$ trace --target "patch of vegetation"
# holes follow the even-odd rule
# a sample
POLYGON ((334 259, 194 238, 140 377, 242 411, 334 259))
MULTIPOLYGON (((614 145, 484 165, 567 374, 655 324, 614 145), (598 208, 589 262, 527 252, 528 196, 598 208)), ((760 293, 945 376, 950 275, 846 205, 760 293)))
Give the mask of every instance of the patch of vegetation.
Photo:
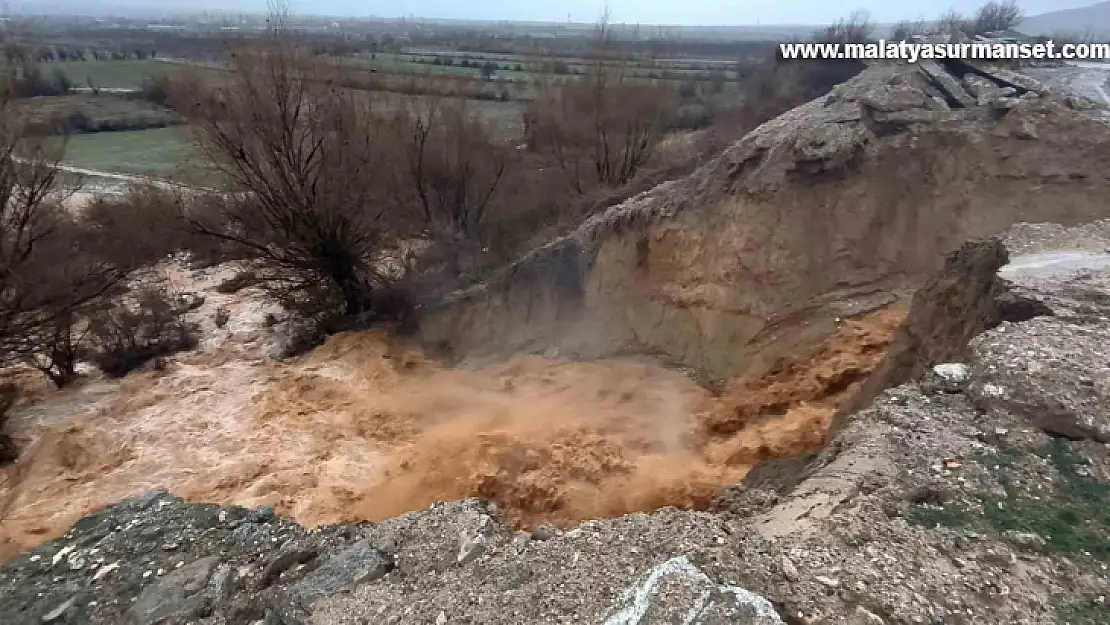
POLYGON ((989 469, 1007 469, 1011 468, 1022 453, 1020 450, 1005 442, 1000 442, 993 452, 989 452, 976 455, 974 459, 977 463, 989 469))
POLYGON ((20 100, 15 103, 19 110, 28 116, 28 121, 44 133, 75 134, 108 131, 138 130, 150 128, 159 128, 181 123, 180 119, 169 110, 127 95, 117 94, 70 94, 70 95, 20 100))
POLYGON ((143 130, 87 134, 71 137, 66 146, 65 164, 77 167, 114 173, 135 174, 172 178, 191 157, 193 151, 184 133, 175 127, 143 130))
MULTIPOLYGON (((1005 499, 996 501, 980 500, 981 515, 957 503, 941 505, 913 504, 905 515, 909 522, 928 527, 969 527, 1004 534, 1034 534, 1042 538, 1048 551, 1065 554, 1086 553, 1101 561, 1110 561, 1110 485, 1092 478, 1083 470, 1084 462, 1060 439, 1054 439, 1034 452, 1048 461, 1060 472, 1056 489, 1038 499, 1033 499, 1012 485, 1005 472, 998 476, 1008 494, 1005 499)), ((1006 471, 1012 467, 1019 451, 1001 446, 996 452, 978 459, 986 466, 1006 471)))
POLYGON ((1057 608, 1057 619, 1061 624, 1072 625, 1102 625, 1110 622, 1110 608, 1107 604, 1091 603, 1074 603, 1057 608))
POLYGON ((151 288, 138 292, 134 303, 122 302, 95 314, 89 320, 89 332, 93 346, 88 358, 106 374, 113 377, 121 377, 152 359, 193 348, 197 343, 198 325, 185 320, 186 307, 176 305, 165 292, 151 288))
POLYGON ((55 62, 47 64, 53 71, 57 71, 66 77, 71 85, 76 88, 86 87, 100 89, 132 89, 137 90, 143 87, 144 83, 162 74, 174 74, 189 70, 196 70, 206 77, 215 77, 222 73, 219 69, 199 67, 157 60, 145 59, 143 60, 100 60, 55 62))
POLYGON ((965 527, 974 524, 976 520, 974 513, 958 504, 951 503, 938 506, 927 504, 912 504, 905 516, 909 522, 926 527, 932 528, 937 526, 951 528, 965 527))

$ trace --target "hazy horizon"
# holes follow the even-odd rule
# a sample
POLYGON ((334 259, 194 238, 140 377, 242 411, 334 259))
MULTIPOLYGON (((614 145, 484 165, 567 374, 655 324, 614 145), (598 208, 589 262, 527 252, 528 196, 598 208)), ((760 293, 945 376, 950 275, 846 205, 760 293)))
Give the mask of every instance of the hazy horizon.
MULTIPOLYGON (((887 23, 905 19, 931 19, 952 8, 967 12, 981 4, 954 6, 950 0, 911 0, 895 3, 878 0, 858 0, 856 4, 838 6, 825 0, 752 0, 741 8, 726 0, 614 0, 599 2, 592 0, 537 0, 527 3, 505 0, 489 0, 479 3, 461 3, 454 0, 407 0, 402 13, 396 9, 401 3, 380 1, 332 0, 323 2, 311 0, 289 0, 294 14, 322 16, 443 19, 463 19, 487 21, 594 22, 607 5, 613 22, 682 26, 806 25, 828 23, 847 15, 856 9, 867 11, 873 21, 887 23)), ((51 3, 48 11, 54 14, 83 11, 104 14, 125 10, 151 15, 206 11, 265 12, 265 0, 244 0, 234 3, 216 0, 62 0, 51 3)), ((1087 0, 1021 0, 1018 4, 1029 15, 1098 4, 1087 0)), ((23 13, 44 12, 39 0, 15 0, 7 3, 12 10, 23 13)))

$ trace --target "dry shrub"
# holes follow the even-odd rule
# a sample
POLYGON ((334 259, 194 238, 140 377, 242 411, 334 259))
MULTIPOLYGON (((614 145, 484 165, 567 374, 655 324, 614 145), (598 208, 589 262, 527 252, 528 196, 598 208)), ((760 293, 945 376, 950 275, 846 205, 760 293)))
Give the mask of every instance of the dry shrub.
POLYGON ((260 278, 255 271, 248 270, 244 270, 238 272, 233 276, 221 282, 215 289, 219 294, 233 294, 260 283, 260 278))
POLYGON ((1014 0, 991 0, 982 6, 977 12, 974 19, 970 22, 971 30, 970 35, 983 34, 1015 28, 1022 22, 1023 13, 1014 0))
POLYGON ((16 401, 18 393, 17 389, 14 384, 8 383, 0 383, 0 466, 12 462, 17 459, 17 450, 15 444, 10 435, 4 432, 9 411, 16 401))
POLYGON ((928 35, 930 31, 930 27, 922 20, 913 21, 903 20, 894 25, 891 32, 890 39, 898 41, 908 41, 918 37, 928 35))
POLYGON ((197 326, 185 320, 186 307, 178 306, 164 290, 152 287, 145 287, 135 293, 132 301, 121 301, 93 313, 88 321, 88 331, 90 339, 89 360, 108 376, 121 377, 150 360, 195 347, 197 343, 197 326))
POLYGON ((231 314, 229 309, 225 306, 221 306, 217 310, 214 316, 213 321, 216 327, 221 329, 225 327, 230 320, 231 314))
POLYGON ((818 42, 825 43, 862 43, 871 40, 874 28, 867 13, 863 11, 855 11, 847 18, 842 18, 833 24, 824 28, 814 35, 813 39, 818 42))
POLYGON ((958 33, 962 33, 967 34, 973 32, 973 25, 971 21, 963 15, 953 9, 943 14, 936 22, 935 31, 938 34, 946 34, 950 35, 958 33))
POLYGON ((87 225, 105 239, 111 237, 118 241, 126 241, 127 245, 118 245, 107 252, 113 255, 114 262, 135 267, 156 263, 178 252, 187 252, 206 257, 211 255, 212 241, 197 236, 189 230, 184 214, 187 199, 181 191, 147 185, 133 185, 117 196, 99 195, 83 209, 82 216, 87 225))
POLYGON ((395 178, 389 182, 400 213, 410 215, 413 222, 418 223, 436 244, 428 261, 434 264, 442 262, 454 276, 470 272, 478 265, 488 230, 490 211, 505 176, 511 153, 507 146, 495 139, 490 131, 467 106, 464 100, 425 99, 397 112, 388 126, 398 133, 396 140, 395 178))
POLYGON ((619 187, 629 182, 650 159, 657 144, 669 129, 677 111, 677 98, 668 89, 626 79, 622 70, 599 63, 580 80, 550 88, 546 96, 533 102, 526 113, 527 141, 532 148, 545 155, 563 172, 566 182, 578 193, 583 195, 599 187, 619 187))
POLYGON ((382 126, 370 112, 369 98, 316 80, 321 62, 293 46, 278 28, 267 39, 265 49, 238 52, 232 60, 235 71, 228 83, 202 86, 174 96, 175 106, 192 122, 199 145, 231 188, 223 197, 209 197, 205 211, 192 210, 186 215, 195 231, 228 243, 244 258, 250 258, 270 295, 290 308, 328 324, 343 316, 375 316, 375 292, 395 286, 397 279, 377 266, 382 253, 396 238, 382 181, 389 154, 378 145, 382 126))
POLYGON ((0 365, 23 361, 40 369, 59 387, 75 378, 76 350, 79 343, 72 323, 91 306, 118 291, 133 267, 118 258, 119 239, 107 237, 61 207, 63 193, 57 168, 64 145, 28 135, 23 120, 10 106, 9 92, 0 83, 0 365))
POLYGON ((591 43, 593 64, 579 79, 562 84, 539 85, 544 93, 525 111, 525 131, 527 143, 562 172, 567 183, 578 195, 585 195, 600 187, 618 188, 632 180, 651 159, 657 145, 676 120, 679 104, 677 95, 670 88, 640 81, 629 75, 625 64, 608 60, 616 57, 607 10, 599 20, 591 43))

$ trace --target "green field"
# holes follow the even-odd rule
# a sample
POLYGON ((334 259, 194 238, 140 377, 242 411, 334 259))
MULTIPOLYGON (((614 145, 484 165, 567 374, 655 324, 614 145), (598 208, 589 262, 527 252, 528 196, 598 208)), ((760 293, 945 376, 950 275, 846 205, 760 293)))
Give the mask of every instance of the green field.
POLYGON ((98 88, 113 89, 138 89, 145 79, 164 73, 173 74, 196 68, 205 75, 216 75, 224 73, 219 69, 204 67, 195 67, 183 64, 157 60, 94 60, 92 61, 67 61, 48 64, 48 68, 60 68, 76 87, 87 87, 91 85, 98 88))
POLYGON ((97 133, 77 135, 70 138, 66 148, 65 164, 76 167, 113 173, 134 174, 164 178, 176 178, 183 174, 193 155, 193 149, 184 130, 180 128, 161 128, 147 130, 97 133))
MULTIPOLYGON (((564 76, 580 75, 589 71, 593 66, 593 61, 573 57, 560 59, 484 53, 432 52, 417 51, 405 53, 376 53, 372 59, 363 56, 357 62, 383 71, 421 75, 463 76, 477 78, 481 76, 480 65, 492 60, 498 67, 494 77, 517 81, 526 81, 551 75, 555 63, 561 64, 565 71, 564 76), (459 65, 466 58, 468 66, 459 65), (434 64, 437 59, 441 64, 434 64)), ((709 79, 709 72, 716 69, 727 80, 736 80, 735 63, 716 60, 686 61, 653 61, 632 59, 622 65, 627 76, 643 80, 657 80, 676 81, 709 79)))

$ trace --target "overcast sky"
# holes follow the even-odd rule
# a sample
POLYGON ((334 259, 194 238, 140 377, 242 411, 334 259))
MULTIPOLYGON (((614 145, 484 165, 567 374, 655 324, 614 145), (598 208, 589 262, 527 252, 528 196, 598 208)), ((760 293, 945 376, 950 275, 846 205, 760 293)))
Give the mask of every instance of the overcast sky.
MULTIPOLYGON (((825 0, 289 0, 294 13, 303 14, 354 16, 453 18, 486 20, 537 21, 561 21, 594 22, 604 6, 609 5, 614 22, 650 24, 697 25, 812 24, 828 23, 846 15, 856 8, 867 10, 875 22, 892 22, 902 19, 933 18, 951 8, 971 13, 981 2, 977 0, 857 0, 842 3, 825 0)), ((72 0, 75 4, 114 5, 169 10, 222 10, 253 12, 265 11, 266 0, 72 0)), ((1019 0, 1019 5, 1030 15, 1093 4, 1093 0, 1019 0)), ((26 10, 53 0, 14 0, 26 10)))
MULTIPOLYGON (((553 21, 572 20, 578 22, 592 22, 607 3, 616 22, 655 24, 692 24, 713 25, 766 23, 806 24, 827 23, 847 14, 855 7, 867 10, 874 20, 884 22, 902 19, 931 18, 951 8, 956 8, 968 12, 978 6, 978 2, 943 0, 858 0, 844 3, 825 0, 606 0, 392 0, 291 0, 295 13, 324 12, 328 14, 397 16, 403 14, 425 17, 553 21)), ((1093 0, 1018 0, 1028 15, 1093 4, 1093 0)))

